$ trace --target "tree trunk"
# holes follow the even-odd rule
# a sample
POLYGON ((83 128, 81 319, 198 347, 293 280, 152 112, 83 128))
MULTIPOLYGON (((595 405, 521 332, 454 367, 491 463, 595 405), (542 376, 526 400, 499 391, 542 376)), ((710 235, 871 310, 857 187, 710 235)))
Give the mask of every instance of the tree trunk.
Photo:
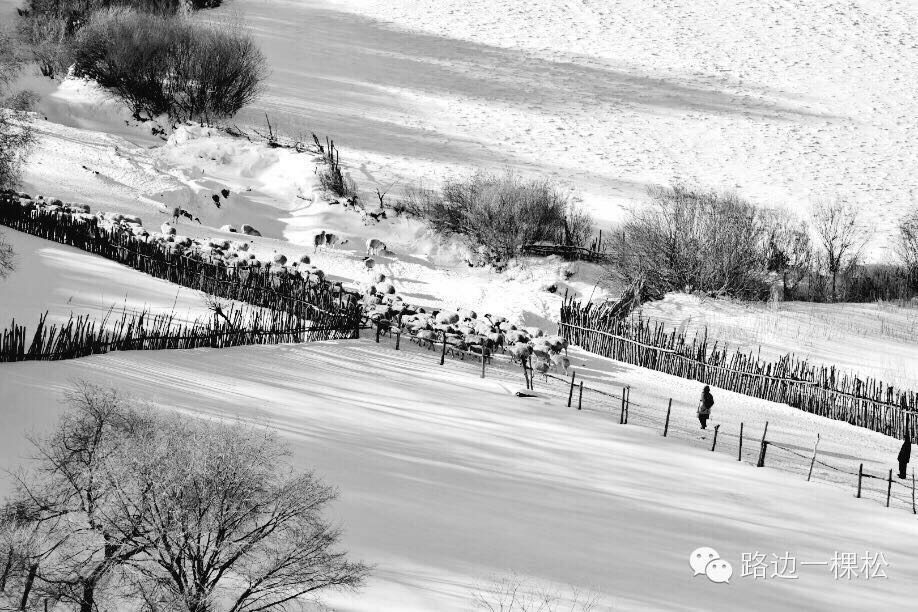
POLYGON ((94 606, 94 602, 96 581, 92 579, 83 582, 83 593, 81 598, 79 612, 93 612, 94 606))
POLYGON ((27 609, 29 596, 37 573, 38 565, 33 563, 29 567, 29 568, 25 583, 23 587, 23 591, 19 609, 21 612, 25 612, 27 609))

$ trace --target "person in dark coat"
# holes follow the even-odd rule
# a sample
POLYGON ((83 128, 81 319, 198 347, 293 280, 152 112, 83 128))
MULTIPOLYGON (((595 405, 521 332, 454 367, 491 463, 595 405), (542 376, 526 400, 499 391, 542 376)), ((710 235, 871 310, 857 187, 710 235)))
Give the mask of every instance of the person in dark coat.
POLYGON ((707 421, 711 413, 711 408, 714 404, 714 400, 710 390, 709 386, 705 386, 702 393, 698 408, 697 413, 702 429, 706 429, 707 421))
POLYGON ((910 459, 911 444, 907 433, 898 455, 899 471, 899 478, 902 479, 906 478, 906 469, 910 459))

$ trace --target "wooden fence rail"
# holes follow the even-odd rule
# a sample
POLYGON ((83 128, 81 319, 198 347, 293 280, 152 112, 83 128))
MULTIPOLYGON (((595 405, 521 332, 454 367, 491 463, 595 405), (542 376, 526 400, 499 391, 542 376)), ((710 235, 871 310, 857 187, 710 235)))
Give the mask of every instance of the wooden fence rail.
POLYGON ((336 318, 335 328, 351 325, 356 333, 362 311, 357 295, 308 272, 305 277, 263 267, 229 265, 219 261, 208 261, 200 254, 182 252, 169 243, 144 240, 124 231, 102 227, 95 217, 82 217, 71 213, 52 212, 27 204, 23 205, 13 192, 0 193, 0 225, 96 254, 156 277, 209 294, 287 313, 299 319, 313 319, 324 314, 336 318))
POLYGON ((70 359, 113 351, 179 349, 206 347, 219 348, 246 345, 303 342, 354 337, 354 331, 350 326, 338 327, 340 319, 326 312, 311 320, 301 320, 287 313, 262 309, 238 308, 220 316, 204 317, 188 323, 177 322, 172 313, 124 312, 111 321, 111 311, 100 322, 86 316, 70 317, 66 323, 48 324, 46 313, 41 316, 34 332, 28 333, 25 326, 14 323, 0 333, 0 362, 70 359))
POLYGON ((591 352, 621 361, 762 399, 786 404, 825 417, 846 422, 901 439, 908 433, 913 442, 917 441, 915 422, 908 426, 908 414, 918 410, 918 397, 914 391, 898 389, 871 378, 863 378, 788 355, 773 361, 764 360, 757 354, 732 351, 716 342, 710 346, 706 332, 689 340, 686 333, 665 329, 663 324, 639 319, 618 319, 603 316, 594 310, 593 304, 582 304, 572 298, 565 298, 560 315, 560 334, 571 343, 591 352))

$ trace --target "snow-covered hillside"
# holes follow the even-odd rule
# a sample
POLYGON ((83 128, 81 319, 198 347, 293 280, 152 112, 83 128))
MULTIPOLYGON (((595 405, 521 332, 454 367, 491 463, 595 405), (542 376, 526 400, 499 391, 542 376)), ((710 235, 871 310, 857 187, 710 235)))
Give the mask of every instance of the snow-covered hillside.
MULTIPOLYGON (((914 608, 918 576, 913 548, 918 536, 907 481, 894 481, 893 508, 885 508, 886 480, 868 479, 861 500, 853 497, 858 465, 875 477, 894 467, 899 440, 777 404, 714 389, 719 452, 710 453, 711 431, 701 432, 695 414, 701 384, 597 357, 570 346, 570 364, 587 388, 582 412, 566 407, 569 379, 536 380, 536 397, 517 397, 523 379, 518 365, 494 365, 482 380, 475 359, 438 364, 439 354, 402 342, 362 340, 178 351, 118 352, 67 361, 0 363, 0 469, 13 467, 30 453, 25 434, 47 430, 61 412, 62 392, 77 379, 114 387, 156 406, 214 418, 238 418, 277 429, 293 445, 296 468, 315 470, 341 491, 332 511, 349 553, 376 566, 364 591, 324 598, 336 610, 469 610, 473 592, 496 576, 517 573, 564 592, 564 585, 600 593, 602 610, 897 610, 914 608), (729 585, 692 575, 688 555, 701 545, 715 548, 734 568, 729 585), (886 575, 836 579, 831 559, 844 553, 884 555, 886 575), (776 579, 770 565, 781 554, 798 559, 799 580, 776 579), (634 405, 630 425, 619 425, 614 395, 627 385, 634 405), (767 578, 743 575, 742 556, 764 553, 767 578), (771 446, 764 470, 750 465, 766 421, 771 446), (821 458, 809 483, 804 476, 816 438, 821 458), (660 435, 670 405, 669 438, 660 435)), ((272 69, 264 96, 234 120, 249 131, 269 116, 275 129, 302 141, 332 136, 368 210, 376 209, 376 187, 393 194, 420 181, 431 187, 446 174, 504 167, 558 180, 592 209, 604 229, 628 206, 641 204, 646 185, 681 180, 735 191, 753 200, 805 213, 813 199, 838 195, 857 201, 878 225, 870 256, 884 258, 889 231, 918 193, 918 105, 909 71, 918 59, 918 7, 901 0, 229 0, 192 18, 238 21, 253 32, 272 69)), ((43 94, 33 121, 38 139, 25 168, 22 191, 139 217, 152 233, 180 206, 191 214, 175 223, 179 236, 244 242, 259 259, 307 257, 332 280, 362 291, 382 272, 407 305, 486 313, 554 333, 563 293, 598 300, 613 292, 600 265, 521 257, 503 271, 468 266, 468 247, 393 213, 378 222, 320 189, 316 153, 299 152, 197 125, 179 125, 161 139, 95 84, 70 78, 59 84, 28 75, 19 83, 43 94), (387 243, 370 272, 364 261, 372 237, 387 243), (314 236, 323 230, 339 237, 337 248, 314 248, 314 236), (260 236, 228 231, 251 224, 260 236)), ((909 306, 784 304, 774 309, 679 295, 642 307, 643 316, 695 331, 709 326, 712 338, 769 357, 791 353, 909 388, 918 386, 918 311, 909 306)), ((148 276, 94 255, 0 227, 16 255, 16 269, 0 283, 0 331, 14 318, 31 331, 42 311, 58 322, 73 313, 101 317, 110 309, 173 311, 181 321, 208 315, 201 294, 148 276)), ((12 18, 14 0, 0 0, 0 19, 12 18)), ((7 476, 0 474, 0 497, 10 488, 7 476)))
MULTIPOLYGON (((267 52, 274 71, 266 96, 245 117, 260 123, 266 110, 274 123, 292 132, 315 130, 332 134, 353 151, 358 183, 429 180, 446 172, 504 164, 568 181, 603 219, 617 218, 622 207, 642 198, 646 184, 683 180, 738 192, 757 201, 803 211, 816 198, 842 194, 870 210, 880 233, 889 230, 912 202, 918 183, 911 167, 916 156, 916 102, 906 68, 918 61, 918 6, 908 1, 716 0, 275 0, 227 3, 217 14, 244 20, 267 52)), ((884 254, 885 240, 874 243, 876 256, 884 254)))
POLYGON ((645 304, 640 310, 641 316, 666 323, 668 327, 688 330, 692 334, 703 334, 706 328, 711 340, 744 352, 761 352, 763 358, 774 359, 790 353, 816 363, 884 381, 888 384, 908 388, 918 387, 918 308, 913 304, 872 303, 864 304, 826 304, 791 302, 775 304, 758 304, 727 300, 704 299, 693 295, 669 294, 664 300, 645 304))
MULTIPOLYGON (((328 598, 337 610, 470 610, 472 589, 487 584, 489 576, 513 571, 559 587, 569 584, 603 594, 601 609, 718 610, 795 608, 812 610, 909 609, 917 576, 912 549, 918 530, 912 514, 853 497, 852 482, 843 488, 772 469, 757 469, 730 456, 696 448, 637 425, 621 426, 605 412, 568 410, 560 397, 515 398, 522 376, 492 368, 487 379, 478 378, 477 367, 454 362, 440 368, 433 354, 406 344, 403 351, 365 341, 237 349, 115 353, 64 362, 5 364, 0 370, 0 394, 5 400, 5 425, 0 438, 4 465, 27 452, 23 431, 46 428, 60 409, 60 393, 75 378, 117 386, 157 405, 203 415, 251 420, 276 428, 294 445, 296 465, 313 467, 341 492, 332 515, 345 528, 344 545, 357 557, 378 565, 367 587, 359 595, 328 598), (836 552, 884 553, 886 579, 861 577, 837 581, 828 565, 803 566, 802 562, 830 562, 836 552), (800 579, 742 577, 742 554, 794 555, 800 579), (730 584, 714 584, 704 576, 693 577, 688 555, 700 546, 711 546, 734 567, 730 584)), ((786 431, 782 441, 810 445, 809 433, 795 434, 792 424, 814 418, 787 407, 718 393, 717 417, 755 419, 756 410, 786 431)), ((666 396, 696 395, 680 378, 646 377, 646 371, 609 363, 614 381, 636 383, 641 402, 665 404, 666 396)), ((826 421, 823 433, 848 431, 848 444, 881 435, 826 421)), ((693 406, 686 403, 673 420, 691 419, 693 406)))

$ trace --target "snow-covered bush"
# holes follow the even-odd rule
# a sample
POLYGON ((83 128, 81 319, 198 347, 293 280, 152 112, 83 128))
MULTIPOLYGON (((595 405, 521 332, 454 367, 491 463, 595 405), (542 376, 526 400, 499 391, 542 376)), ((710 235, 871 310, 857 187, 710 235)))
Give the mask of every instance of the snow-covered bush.
POLYGON ((257 96, 266 73, 265 58, 250 35, 227 27, 193 21, 182 16, 143 13, 120 7, 95 12, 77 34, 72 48, 76 75, 94 79, 130 104, 136 117, 150 118, 165 113, 174 121, 192 120, 209 123, 232 116, 257 96))
POLYGON ((768 218, 762 209, 732 193, 719 193, 677 185, 670 188, 654 186, 648 190, 651 202, 635 208, 628 219, 610 242, 613 274, 628 283, 644 283, 655 292, 690 290, 741 297, 760 298, 769 295, 766 281, 768 218))
POLYGON ((580 246, 587 244, 593 233, 593 220, 556 185, 547 180, 524 180, 512 173, 494 174, 480 172, 467 178, 453 178, 446 180, 439 192, 421 189, 410 190, 402 206, 408 214, 424 219, 432 229, 442 234, 461 236, 477 254, 476 261, 483 260, 487 263, 507 260, 519 254, 525 245, 544 242, 580 246))
MULTIPOLYGON (((6 189, 15 186, 19 179, 21 165, 34 140, 34 136, 27 115, 11 109, 0 108, 0 188, 6 189)), ((0 30, 0 98, 6 95, 8 86, 20 71, 22 63, 14 40, 0 30)))

